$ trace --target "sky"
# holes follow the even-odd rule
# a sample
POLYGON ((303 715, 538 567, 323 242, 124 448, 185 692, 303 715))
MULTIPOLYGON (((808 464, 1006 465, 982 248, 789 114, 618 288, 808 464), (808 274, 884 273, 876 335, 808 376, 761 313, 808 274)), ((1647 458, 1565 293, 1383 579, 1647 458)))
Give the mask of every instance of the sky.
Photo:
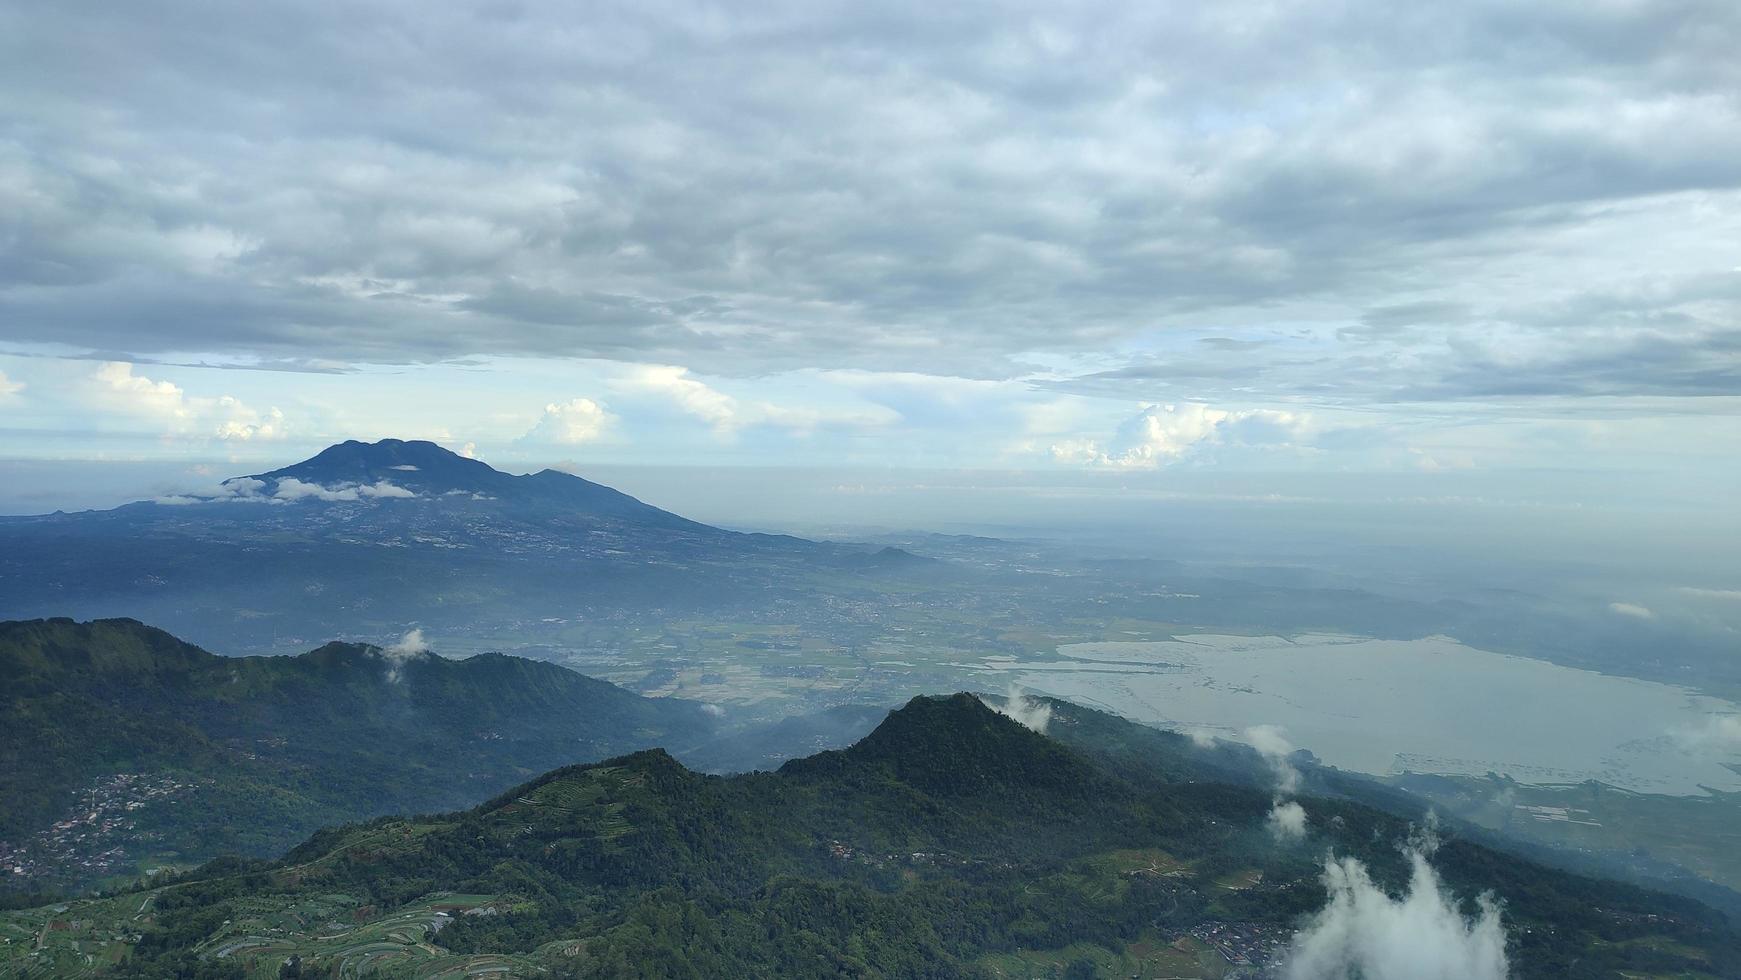
POLYGON ((122 495, 138 484, 204 480, 293 461, 342 438, 431 438, 510 469, 644 467, 997 472, 1006 483, 1176 489, 1250 497, 1314 493, 1675 513, 1681 530, 1729 521, 1741 475, 1741 57, 1741 8, 1727 0, 1500 3, 682 3, 22 3, 0 5, 0 471, 29 492, 0 493, 0 511, 50 510, 56 480, 122 495))

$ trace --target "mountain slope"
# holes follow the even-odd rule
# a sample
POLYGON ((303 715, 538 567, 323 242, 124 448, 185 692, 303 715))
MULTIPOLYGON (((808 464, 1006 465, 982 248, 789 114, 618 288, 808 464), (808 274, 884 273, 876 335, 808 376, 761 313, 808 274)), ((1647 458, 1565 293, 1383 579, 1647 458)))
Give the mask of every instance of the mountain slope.
POLYGON ((494 654, 460 660, 337 642, 295 657, 222 658, 129 619, 78 623, 62 619, 0 624, 0 834, 39 874, 7 876, 7 883, 76 883, 109 873, 131 873, 142 858, 194 862, 225 852, 273 854, 324 824, 398 810, 424 811, 466 805, 536 771, 659 743, 680 746, 709 739, 718 727, 698 703, 644 698, 553 664, 494 654), (60 849, 39 837, 46 827, 71 815, 91 840, 60 849), (133 827, 83 828, 95 800, 111 802, 133 827), (83 866, 100 845, 122 846, 124 853, 83 866), (153 797, 138 787, 149 784, 164 790, 153 797), (130 810, 126 802, 155 801, 130 810))
POLYGON ((241 488, 244 481, 258 481, 266 492, 281 492, 286 480, 330 490, 387 484, 420 497, 477 496, 499 500, 509 504, 552 509, 574 515, 601 517, 639 524, 705 533, 718 530, 646 504, 617 490, 565 473, 548 469, 522 476, 503 473, 480 461, 458 455, 431 442, 384 439, 374 443, 349 441, 331 446, 315 456, 294 465, 225 482, 227 487, 241 488))
MULTIPOLYGON (((1408 877, 1407 823, 1346 800, 1302 799, 1311 830, 1300 843, 1280 842, 1263 829, 1269 795, 1243 787, 1122 772, 991 712, 974 697, 915 699, 856 746, 767 772, 727 778, 696 775, 657 749, 551 772, 468 812, 323 830, 274 865, 214 865, 180 883, 109 899, 0 915, 0 933, 52 937, 39 945, 0 946, 0 975, 31 966, 124 960, 118 972, 139 976, 268 976, 293 967, 304 974, 470 975, 486 971, 557 977, 756 976, 976 977, 1051 975, 1068 967, 1085 975, 1233 975, 1220 949, 1262 965, 1328 898, 1319 877, 1325 852, 1361 860, 1381 886, 1401 891, 1408 877)), ((1547 870, 1450 837, 1431 856, 1449 888, 1465 899, 1490 888, 1503 904, 1513 971, 1519 977, 1654 975, 1733 976, 1741 967, 1741 940, 1720 916, 1687 901, 1547 870)))
POLYGON ((337 637, 397 635, 415 624, 454 638, 480 637, 469 649, 568 642, 567 624, 581 622, 616 647, 637 633, 691 613, 724 622, 760 619, 776 607, 829 618, 837 629, 857 621, 852 605, 873 599, 888 578, 938 575, 936 564, 903 552, 717 529, 659 509, 611 488, 553 470, 513 476, 426 442, 341 443, 295 465, 227 481, 213 494, 167 496, 103 511, 0 519, 0 619, 58 616, 140 619, 229 652, 278 653, 337 637))

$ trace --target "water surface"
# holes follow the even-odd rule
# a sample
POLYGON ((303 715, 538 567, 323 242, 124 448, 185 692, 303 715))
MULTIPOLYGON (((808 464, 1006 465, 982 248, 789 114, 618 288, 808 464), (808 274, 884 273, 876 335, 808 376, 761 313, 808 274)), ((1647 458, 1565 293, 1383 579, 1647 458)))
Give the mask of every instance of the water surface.
POLYGON ((1525 782, 1567 782, 1594 779, 1638 791, 1689 794, 1703 786, 1741 791, 1741 743, 1724 739, 1721 719, 1741 717, 1741 706, 1667 684, 1617 677, 1474 649, 1444 636, 1402 641, 1319 634, 1284 637, 1189 635, 1171 641, 1078 643, 1058 648, 1061 660, 1042 662, 987 658, 977 668, 1006 675, 1022 686, 1109 710, 1142 722, 1233 737, 1252 725, 1280 725, 1290 740, 1335 766, 1378 774, 1403 771, 1456 773, 1499 772, 1525 782))

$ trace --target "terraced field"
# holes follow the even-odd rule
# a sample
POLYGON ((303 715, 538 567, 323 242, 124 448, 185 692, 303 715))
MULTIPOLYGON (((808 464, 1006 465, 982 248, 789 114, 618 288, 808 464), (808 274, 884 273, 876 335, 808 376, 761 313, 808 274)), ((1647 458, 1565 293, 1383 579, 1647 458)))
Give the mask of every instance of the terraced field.
MULTIPOLYGON (((466 914, 490 914, 503 903, 496 896, 437 893, 410 905, 383 913, 345 894, 275 900, 271 896, 247 901, 237 916, 197 947, 204 956, 242 963, 251 980, 276 980, 281 966, 293 956, 317 970, 335 969, 339 977, 459 978, 520 975, 538 971, 529 958, 497 955, 457 956, 433 945, 431 939, 447 924, 466 914)), ((3 914, 0 924, 0 977, 81 977, 122 960, 137 927, 148 923, 156 891, 113 899, 3 914)))
POLYGON ((1169 944, 1157 935, 1148 935, 1116 952, 1094 945, 1080 944, 1056 950, 1027 950, 984 957, 979 963, 994 976, 1011 980, 1050 980, 1061 975, 1072 964, 1082 960, 1093 964, 1100 976, 1154 978, 1165 980, 1222 980, 1233 968, 1208 945, 1188 936, 1169 944))
POLYGON ((0 977, 85 977, 123 960, 132 941, 151 920, 155 892, 0 913, 0 977))

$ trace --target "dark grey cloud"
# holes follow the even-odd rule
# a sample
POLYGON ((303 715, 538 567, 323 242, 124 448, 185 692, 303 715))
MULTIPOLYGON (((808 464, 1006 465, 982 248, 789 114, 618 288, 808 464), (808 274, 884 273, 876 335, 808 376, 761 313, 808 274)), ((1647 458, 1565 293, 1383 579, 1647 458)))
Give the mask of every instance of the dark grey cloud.
POLYGON ((1075 383, 1075 390, 1140 395, 1164 380, 1200 393, 1311 399, 1731 392, 1737 307, 1734 242, 1741 170, 1741 9, 1716 1, 1639 4, 1003 4, 570 5, 538 3, 13 4, 0 11, 0 338, 154 357, 191 352, 280 363, 419 362, 488 354, 598 356, 748 375, 803 367, 909 370, 989 378, 1025 374, 1035 353, 1124 361, 1075 383), (1600 330, 1604 354, 1583 354, 1582 331, 1600 330))
POLYGON ((1710 333, 1657 332, 1652 334, 1583 339, 1524 359, 1502 360, 1478 351, 1443 372, 1433 383, 1400 390, 1397 400, 1416 401, 1556 396, 1741 396, 1741 329, 1710 333))

